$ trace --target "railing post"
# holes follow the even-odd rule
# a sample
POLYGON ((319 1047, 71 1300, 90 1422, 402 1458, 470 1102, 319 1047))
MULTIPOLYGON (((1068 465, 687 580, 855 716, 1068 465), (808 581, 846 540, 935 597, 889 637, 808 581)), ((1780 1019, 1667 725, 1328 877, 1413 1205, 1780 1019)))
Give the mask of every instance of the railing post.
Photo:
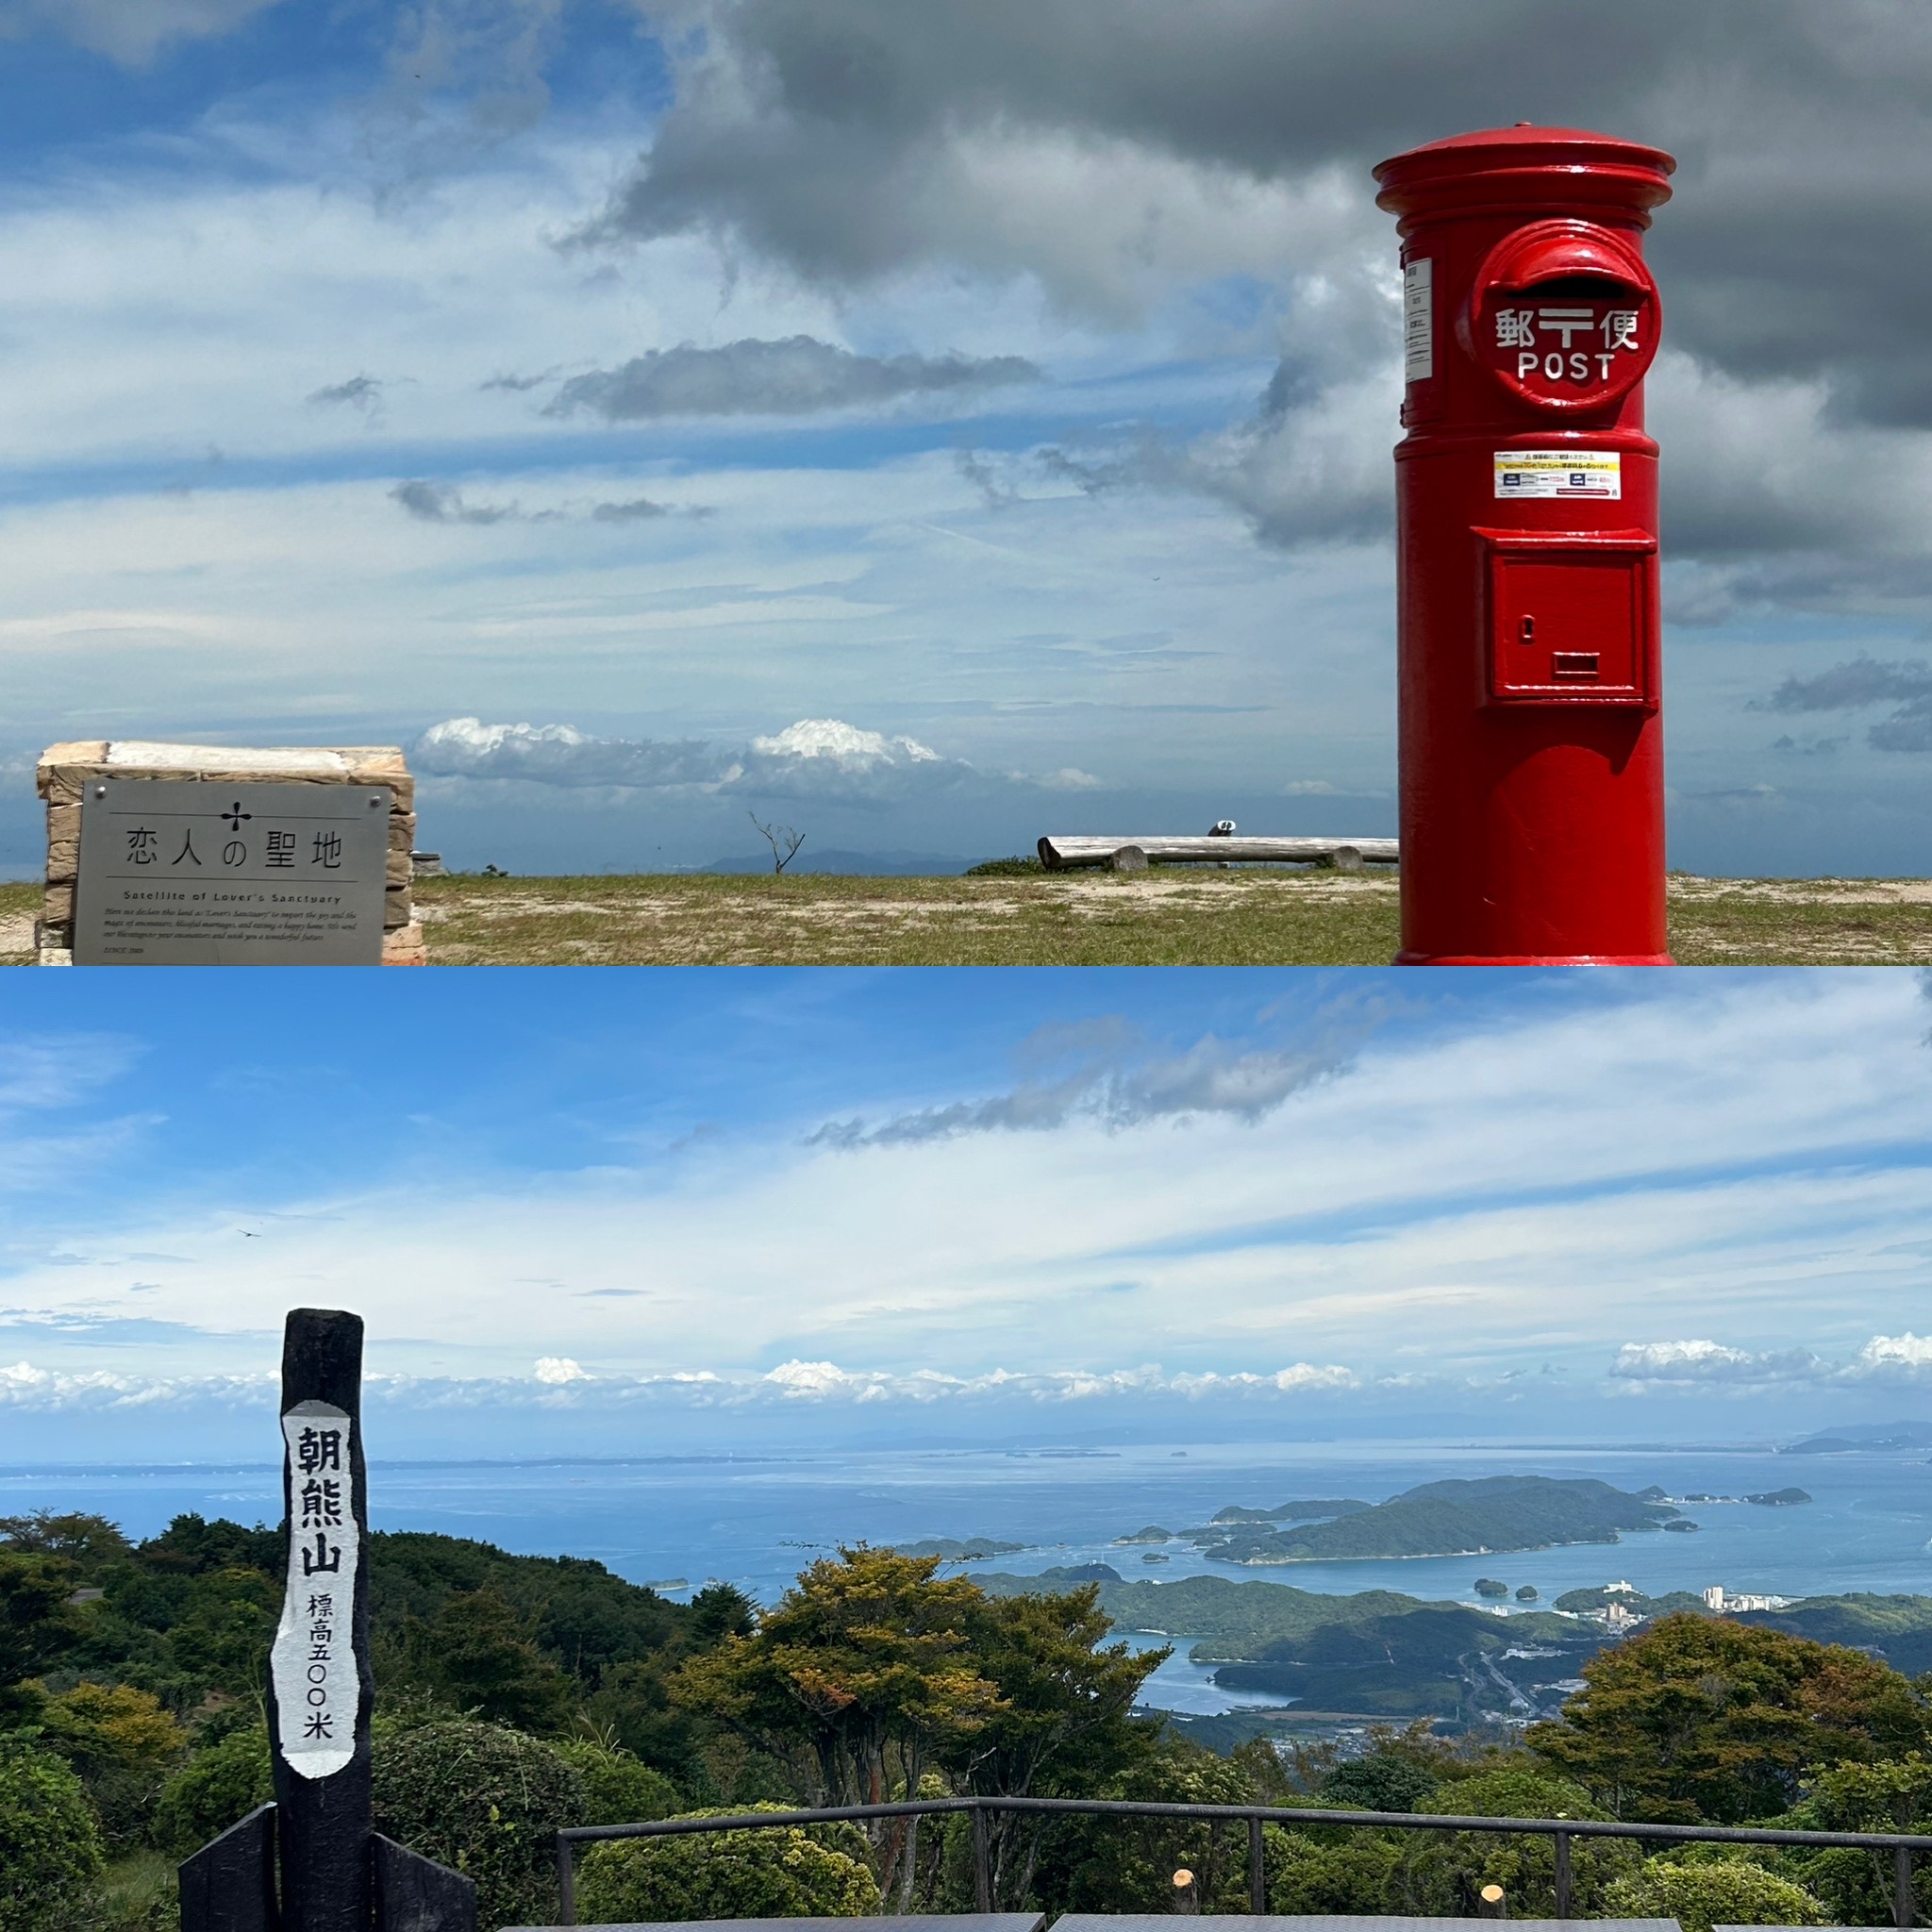
POLYGON ((1571 1834, 1560 1830, 1554 1835, 1555 1863, 1555 1914, 1560 1921, 1572 1917, 1572 1886, 1571 1834))
POLYGON ((975 1799, 971 1814, 975 1909, 983 1914, 993 1911, 992 1888, 989 1838, 984 1801, 975 1799))
POLYGON ((1913 1865, 1911 1848, 1902 1844, 1894 1847, 1894 1925, 1900 1928, 1909 1928, 1914 1924, 1913 1865))
POLYGON ((1265 1845, 1262 1820, 1257 1816, 1248 1820, 1248 1841, 1250 1912, 1256 1915, 1265 1915, 1267 1911, 1265 1859, 1265 1845))
POLYGON ((568 1927, 577 1924, 575 1892, 574 1841, 558 1833, 557 1854, 559 1903, 559 1924, 568 1927))

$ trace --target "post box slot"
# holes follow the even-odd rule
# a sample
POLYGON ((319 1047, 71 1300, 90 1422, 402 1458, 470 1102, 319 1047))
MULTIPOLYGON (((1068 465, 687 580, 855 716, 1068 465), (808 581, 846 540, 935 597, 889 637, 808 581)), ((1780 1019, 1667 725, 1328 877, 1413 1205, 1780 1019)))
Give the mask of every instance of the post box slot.
POLYGON ((1605 303, 1643 299, 1644 291, 1626 280, 1600 275, 1569 274, 1543 276, 1520 285, 1514 292, 1526 297, 1532 295, 1548 300, 1569 299, 1605 303))
POLYGON ((1490 703, 1654 703, 1656 555, 1652 540, 1641 533, 1566 537, 1551 533, 1483 531, 1487 610, 1487 698, 1490 703))

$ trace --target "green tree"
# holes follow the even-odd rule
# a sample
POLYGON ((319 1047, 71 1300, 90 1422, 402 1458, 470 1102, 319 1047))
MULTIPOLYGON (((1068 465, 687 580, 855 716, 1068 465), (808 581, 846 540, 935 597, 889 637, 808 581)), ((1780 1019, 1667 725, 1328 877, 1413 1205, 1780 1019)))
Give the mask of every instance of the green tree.
POLYGON ((221 1565, 193 1575, 180 1593, 169 1636, 169 1652, 174 1664, 196 1683, 258 1704, 265 1694, 268 1655, 281 1607, 282 1590, 278 1582, 260 1570, 240 1565, 221 1565))
POLYGON ((79 1574, 70 1559, 49 1555, 0 1553, 0 1722, 28 1716, 38 1701, 26 1683, 59 1660, 75 1642, 78 1629, 69 1601, 79 1574))
POLYGON ((697 1919, 874 1916, 882 1910, 881 1892, 871 1869, 867 1840, 853 1825, 767 1828, 609 1841, 592 1846, 581 1859, 578 1879, 579 1916, 586 1924, 697 1919))
POLYGON ((1830 1764, 1902 1756, 1928 1741, 1927 1701, 1907 1679, 1860 1653, 1723 1619, 1680 1613, 1665 1617, 1581 1667, 1587 1687, 1568 1702, 1559 1720, 1531 1727, 1526 1741, 1548 1761, 1580 1781, 1618 1817, 1664 1822, 1737 1821, 1777 1814, 1793 1803, 1805 1774, 1830 1764))
MULTIPOLYGON (((1835 1767, 1819 1774, 1799 1805, 1780 1822, 1797 1828, 1837 1831, 1924 1833, 1932 1817, 1932 1758, 1914 1752, 1902 1759, 1835 1767)), ((1822 1900, 1839 1924, 1874 1925, 1892 1921, 1894 1876, 1890 1853, 1845 1848, 1786 1848, 1778 1857, 1778 1870, 1822 1900)), ((1932 1905, 1932 1872, 1921 1857, 1914 1868, 1915 1917, 1924 1918, 1932 1905)))
POLYGON ((660 1657, 619 1662, 603 1671, 598 1688, 584 1703, 583 1717, 600 1732, 695 1796, 713 1796, 703 1747, 710 1726, 698 1714, 674 1702, 670 1687, 671 1672, 660 1657))
POLYGON ((45 1508, 21 1515, 0 1517, 0 1550, 20 1554, 50 1555, 73 1561, 81 1574, 91 1579, 108 1564, 126 1557, 132 1548, 117 1525, 107 1518, 88 1512, 56 1512, 45 1508))
MULTIPOLYGON (((956 1733, 940 1757, 964 1790, 986 1795, 1083 1795, 1093 1791, 1152 1755, 1154 1728, 1131 1716, 1145 1680, 1170 1653, 1164 1649, 1134 1654, 1124 1642, 1104 1643, 1113 1626, 1098 1607, 1098 1587, 1090 1583, 1067 1592, 986 1597, 967 1606, 963 1625, 976 1668, 997 1690, 997 1702, 977 1724, 956 1733)), ((1029 1890, 1037 1821, 1008 1812, 987 1820, 994 1901, 1024 1899, 1029 1890)))
POLYGON ((466 1720, 428 1724, 396 1733, 377 1741, 372 1757, 375 1819, 377 1830, 428 1857, 465 1872, 476 1882, 479 1924, 552 1924, 558 1908, 554 1863, 555 1831, 582 1821, 586 1801, 578 1772, 554 1744, 498 1726, 466 1720))
POLYGON ((1684 1932, 1712 1932, 1713 1924, 1776 1925, 1818 1925, 1830 1923, 1823 1903, 1799 1886, 1742 1858, 1712 1858, 1694 1861, 1657 1857, 1610 1886, 1604 1897, 1604 1914, 1613 1918, 1675 1918, 1684 1932))
MULTIPOLYGON (((1556 1917, 1554 1840, 1542 1835, 1457 1832, 1406 1835, 1407 1910, 1432 1916, 1475 1917, 1483 1887, 1502 1885, 1513 1916, 1556 1917)), ((1485 1770, 1442 1783, 1417 1807, 1427 1812, 1473 1817, 1603 1820, 1606 1815, 1580 1785, 1520 1764, 1485 1770)), ((1579 1917, 1595 1916, 1609 1885, 1634 1869, 1641 1855, 1628 1841, 1588 1840, 1572 1840, 1572 1913, 1579 1917)))
POLYGON ((103 1855, 96 1821, 77 1775, 60 1757, 0 1737, 0 1932, 78 1932, 90 1924, 95 1890, 103 1869, 103 1855))
POLYGON ((194 1751, 189 1762, 164 1783, 156 1802, 151 1831, 156 1846, 178 1859, 187 1857, 272 1797, 272 1772, 267 1730, 258 1725, 236 1730, 194 1751))
POLYGON ((100 1817, 107 1847, 117 1855, 131 1849, 146 1836, 151 1810, 165 1778, 184 1754, 188 1734, 148 1691, 124 1685, 107 1685, 86 1680, 46 1700, 37 1714, 44 1746, 65 1758, 79 1775, 100 1817))
POLYGON ((451 1595, 429 1623, 416 1624, 410 1632, 409 1648, 414 1675, 467 1712, 534 1734, 556 1734, 569 1724, 577 1700, 570 1677, 541 1655, 527 1624, 499 1593, 487 1588, 451 1595))
POLYGON ((1405 1912, 1407 1901, 1404 1848, 1393 1834, 1362 1830, 1311 1831, 1270 1825, 1264 1828, 1264 1856, 1269 1910, 1275 1914, 1307 1915, 1383 1916, 1405 1912))
MULTIPOLYGON (((1247 1828, 1159 1818, 1074 1817, 1050 1820, 1039 1832, 1031 1878, 1033 1902, 1051 1911, 1148 1913, 1173 1909, 1173 1873, 1184 1867, 1195 1874, 1194 1894, 1203 1912, 1245 1913, 1248 1900, 1247 1828)), ((1241 1766, 1168 1733, 1141 1759, 1088 1795, 1158 1803, 1233 1805, 1256 1803, 1254 1787, 1241 1766)))
MULTIPOLYGON (((860 1545, 811 1564, 749 1636, 726 1636, 716 1649, 689 1658, 673 1680, 674 1694, 689 1707, 716 1718, 764 1748, 791 1757, 814 1804, 864 1804, 919 1790, 927 1764, 982 1726, 1002 1703, 996 1687, 979 1669, 967 1634, 985 1597, 970 1579, 939 1579, 936 1557, 915 1558, 860 1545)), ((910 1884, 917 1841, 901 1820, 879 1832, 884 1891, 889 1898, 910 1884)))
POLYGON ((1384 1747, 1342 1762, 1322 1782, 1321 1794, 1324 1802, 1339 1808, 1389 1811, 1411 1811, 1423 1808, 1442 1781, 1439 1771, 1417 1756, 1384 1747))
POLYGON ((600 1739, 575 1739, 558 1743, 558 1750, 578 1774, 584 1790, 584 1813, 575 1823, 595 1825, 647 1822, 676 1814, 684 1800, 669 1779, 611 1740, 600 1739))

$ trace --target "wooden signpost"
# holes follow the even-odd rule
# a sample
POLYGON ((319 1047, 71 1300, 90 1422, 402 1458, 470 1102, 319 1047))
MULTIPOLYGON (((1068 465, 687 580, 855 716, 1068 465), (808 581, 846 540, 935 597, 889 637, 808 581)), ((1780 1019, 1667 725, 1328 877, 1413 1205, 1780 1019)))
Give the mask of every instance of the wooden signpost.
POLYGON ((360 1317, 341 1311, 297 1309, 286 1321, 281 1413, 288 1559, 284 1609, 271 1653, 269 1719, 275 1799, 187 1859, 180 1870, 182 1932, 475 1932, 473 1881, 375 1833, 372 1821, 370 1720, 374 1690, 370 1657, 367 1561, 367 1477, 359 1403, 363 1325, 360 1317))

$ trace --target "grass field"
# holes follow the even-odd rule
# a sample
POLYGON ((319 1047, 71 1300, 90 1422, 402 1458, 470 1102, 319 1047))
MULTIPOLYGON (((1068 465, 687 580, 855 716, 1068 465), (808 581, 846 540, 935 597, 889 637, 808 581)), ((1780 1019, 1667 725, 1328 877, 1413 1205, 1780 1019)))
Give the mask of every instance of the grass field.
MULTIPOLYGON (((960 965, 1386 964, 1397 947, 1397 887, 1387 873, 1211 872, 1179 868, 1137 875, 1096 873, 954 878, 702 875, 493 878, 469 875, 419 881, 415 893, 433 964, 852 964, 960 965)), ((1678 876, 1671 880, 1672 947, 1681 964, 1932 964, 1932 880, 1736 880, 1678 876)), ((0 887, 0 960, 25 961, 38 887, 0 887)))

